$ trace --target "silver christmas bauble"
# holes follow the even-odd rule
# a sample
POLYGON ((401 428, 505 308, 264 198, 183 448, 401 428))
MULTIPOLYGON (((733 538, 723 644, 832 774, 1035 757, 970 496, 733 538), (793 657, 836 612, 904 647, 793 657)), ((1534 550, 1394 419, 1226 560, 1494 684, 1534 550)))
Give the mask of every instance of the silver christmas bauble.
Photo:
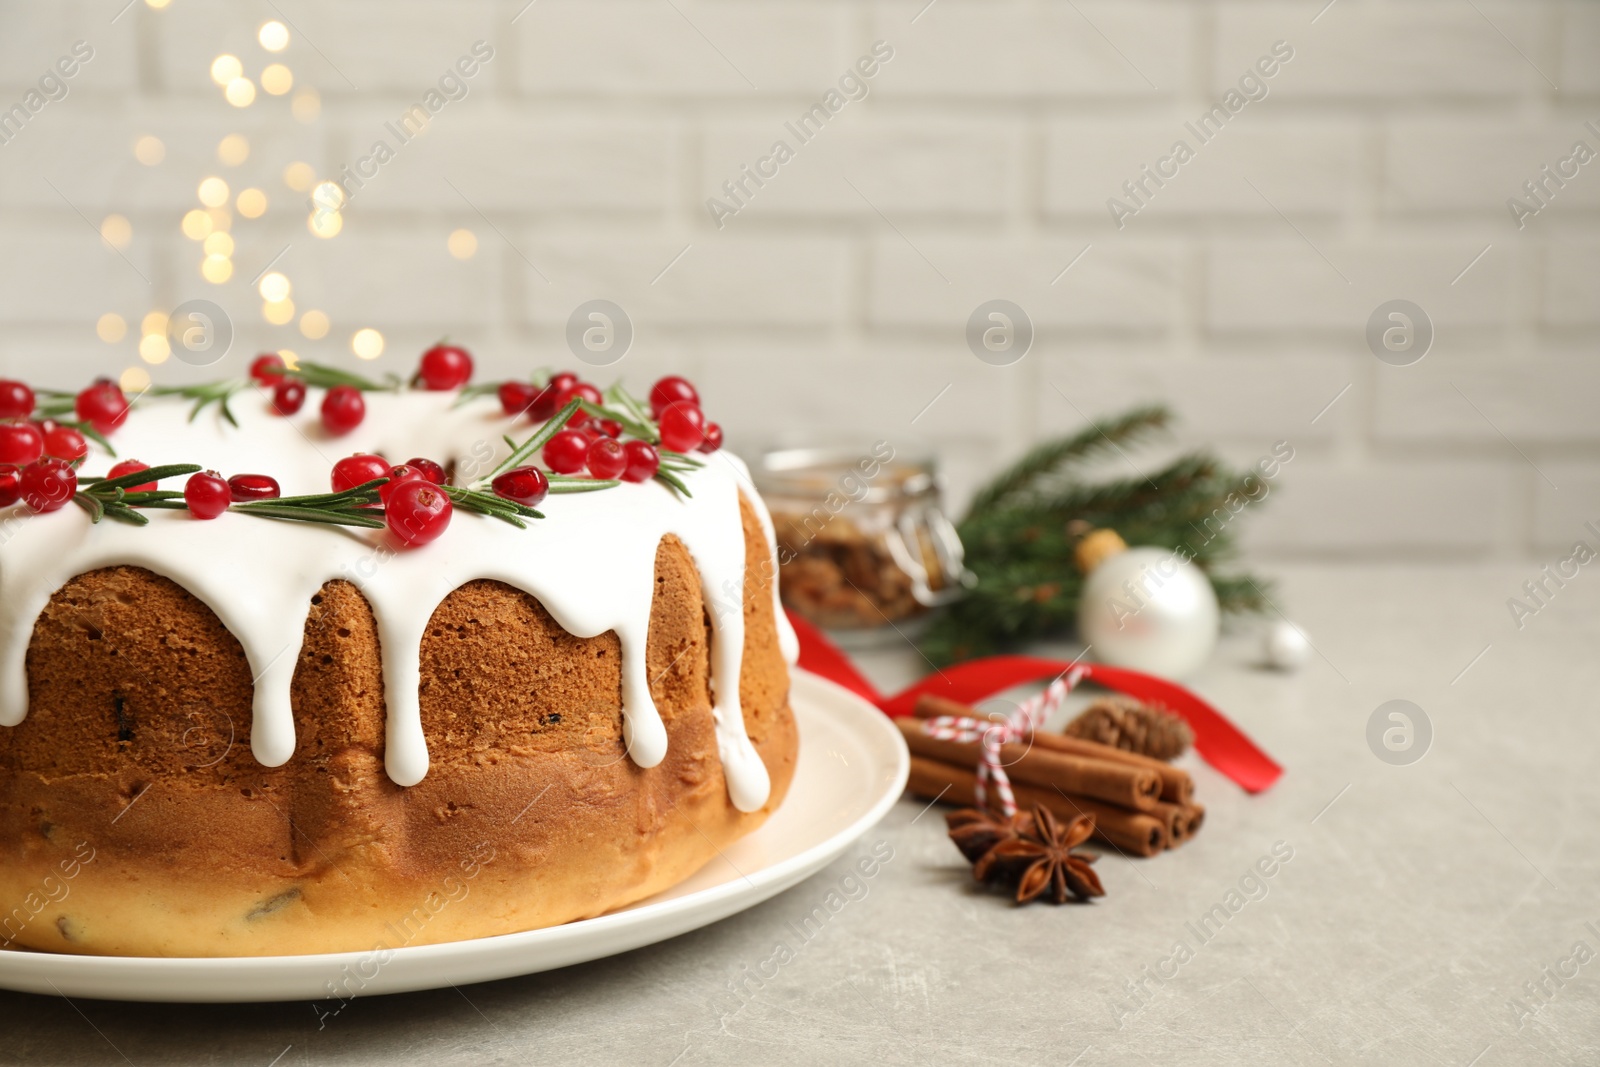
POLYGON ((1182 677, 1204 664, 1213 652, 1219 632, 1220 614, 1217 599, 1206 575, 1195 565, 1164 548, 1142 547, 1120 552, 1101 561, 1086 578, 1079 608, 1079 636, 1090 646, 1092 659, 1172 678, 1182 677))
POLYGON ((1263 642, 1263 653, 1265 661, 1271 667, 1286 671, 1296 670, 1309 660, 1312 650, 1309 642, 1303 632, 1285 619, 1277 619, 1268 627, 1263 642))

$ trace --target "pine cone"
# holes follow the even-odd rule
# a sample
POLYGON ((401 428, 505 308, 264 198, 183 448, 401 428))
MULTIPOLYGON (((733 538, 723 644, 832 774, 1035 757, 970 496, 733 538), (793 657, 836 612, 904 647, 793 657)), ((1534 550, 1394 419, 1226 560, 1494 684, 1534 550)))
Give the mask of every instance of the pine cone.
POLYGON ((1097 700, 1065 727, 1064 734, 1163 760, 1171 760, 1187 751, 1193 741, 1192 731, 1184 720, 1164 709, 1119 696, 1107 696, 1097 700))

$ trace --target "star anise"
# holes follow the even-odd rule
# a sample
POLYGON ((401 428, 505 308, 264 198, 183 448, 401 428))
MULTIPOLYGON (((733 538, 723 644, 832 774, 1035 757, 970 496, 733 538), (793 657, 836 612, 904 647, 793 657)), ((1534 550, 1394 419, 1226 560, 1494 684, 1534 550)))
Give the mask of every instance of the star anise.
POLYGON ((1046 808, 1035 805, 1030 819, 1032 831, 996 843, 983 858, 991 865, 1019 871, 1016 899, 1020 905, 1047 893, 1054 903, 1063 904, 1072 896, 1083 899, 1106 894, 1091 865, 1097 857, 1086 854, 1074 854, 1071 850, 1089 837, 1094 830, 1093 818, 1080 814, 1064 825, 1046 808))
POLYGON ((1025 835, 1033 833, 1033 817, 1027 813, 1019 812, 1008 818, 997 818, 977 809, 962 809, 947 814, 946 819, 949 836, 970 863, 974 864, 974 876, 979 882, 989 881, 992 875, 1002 872, 1003 867, 996 864, 995 849, 1001 844, 1019 840, 1025 835))

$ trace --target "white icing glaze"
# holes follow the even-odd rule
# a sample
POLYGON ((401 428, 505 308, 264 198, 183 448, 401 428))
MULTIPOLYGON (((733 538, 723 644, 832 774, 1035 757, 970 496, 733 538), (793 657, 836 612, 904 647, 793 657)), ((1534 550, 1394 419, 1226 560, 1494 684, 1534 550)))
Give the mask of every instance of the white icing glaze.
MULTIPOLYGON (((361 589, 377 619, 385 691, 387 772, 398 785, 411 786, 425 778, 429 763, 419 706, 419 649, 433 612, 453 590, 474 579, 496 579, 535 596, 563 628, 583 639, 614 630, 621 643, 624 734, 629 754, 640 767, 657 766, 667 753, 667 734, 651 698, 645 657, 658 541, 670 532, 682 541, 699 569, 712 623, 713 715, 730 798, 739 811, 757 810, 770 795, 769 777, 746 732, 738 691, 744 636, 744 541, 738 500, 741 486, 761 517, 770 551, 776 551, 771 522, 740 461, 721 452, 702 469, 683 476, 694 497, 686 501, 657 482, 547 498, 526 530, 458 510, 444 536, 422 549, 397 549, 387 533, 226 514, 208 523, 178 511, 147 511, 151 525, 140 528, 108 520, 94 526, 76 506, 45 515, 12 514, 0 521, 0 725, 16 726, 27 713, 26 653, 35 622, 52 595, 74 576, 101 567, 133 564, 169 578, 206 603, 240 642, 254 677, 252 752, 264 766, 282 766, 296 749, 290 692, 311 599, 328 580, 345 577, 361 589)), ((532 432, 526 423, 513 427, 492 399, 452 407, 454 393, 369 394, 367 419, 355 431, 337 440, 323 432, 310 400, 299 417, 279 418, 254 396, 234 401, 239 428, 224 425, 214 408, 188 424, 186 402, 145 400, 114 437, 119 454, 153 465, 190 462, 229 473, 266 473, 278 478, 285 495, 325 492, 333 462, 356 451, 381 453, 396 463, 416 455, 461 464, 472 478, 486 473, 508 453, 501 435, 532 432)), ((772 588, 782 650, 793 664, 798 644, 777 601, 776 580, 760 575, 772 588)), ((112 463, 96 450, 85 469, 100 474, 112 463)))

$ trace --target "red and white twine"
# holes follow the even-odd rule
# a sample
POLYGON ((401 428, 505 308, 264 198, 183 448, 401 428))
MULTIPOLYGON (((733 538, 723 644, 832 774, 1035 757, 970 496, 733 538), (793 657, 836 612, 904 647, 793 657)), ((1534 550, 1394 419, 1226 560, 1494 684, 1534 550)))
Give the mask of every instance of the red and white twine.
POLYGON ((1009 817, 1017 811, 1014 794, 1001 757, 1001 749, 1005 744, 1030 737, 1061 706, 1068 692, 1082 679, 1086 672, 1082 667, 1075 667, 1063 676, 1053 680, 1045 690, 1017 706, 1015 710, 1001 717, 984 717, 945 715, 926 719, 922 728, 930 737, 959 742, 979 742, 981 751, 974 788, 975 800, 979 808, 988 809, 988 787, 992 784, 1002 814, 1009 817))

